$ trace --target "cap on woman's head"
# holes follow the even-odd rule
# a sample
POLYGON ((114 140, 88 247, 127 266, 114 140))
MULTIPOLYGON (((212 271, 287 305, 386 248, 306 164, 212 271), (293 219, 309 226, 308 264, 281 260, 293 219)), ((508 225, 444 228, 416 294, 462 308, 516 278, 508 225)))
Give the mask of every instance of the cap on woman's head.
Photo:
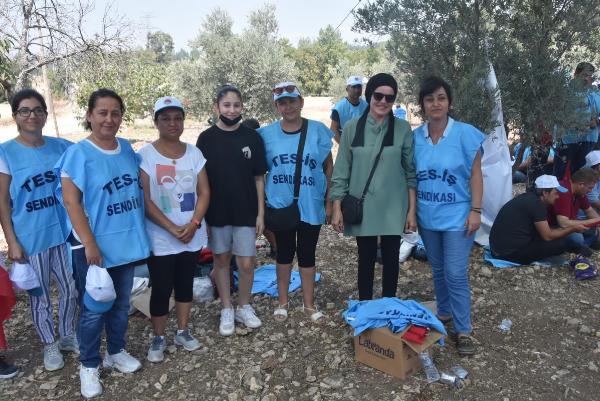
POLYGON ((156 117, 157 113, 165 109, 175 108, 179 109, 183 112, 185 112, 184 108, 182 104, 179 100, 174 97, 170 96, 160 97, 155 103, 154 110, 154 116, 156 117))
POLYGON ((376 88, 383 86, 388 86, 392 88, 394 92, 394 95, 397 95, 398 87, 397 83, 393 76, 389 74, 385 73, 378 73, 370 78, 366 85, 365 96, 367 103, 370 103, 371 97, 376 88))

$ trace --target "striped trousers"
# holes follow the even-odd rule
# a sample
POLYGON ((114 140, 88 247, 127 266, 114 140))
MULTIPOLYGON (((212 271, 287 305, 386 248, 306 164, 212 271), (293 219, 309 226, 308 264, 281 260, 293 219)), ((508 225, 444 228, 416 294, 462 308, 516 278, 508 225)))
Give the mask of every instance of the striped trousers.
POLYGON ((53 275, 59 291, 58 314, 58 329, 61 337, 69 336, 74 334, 74 325, 77 308, 77 292, 73 276, 70 268, 66 244, 61 244, 29 257, 29 262, 38 276, 43 293, 39 296, 30 296, 30 303, 33 322, 37 332, 44 344, 50 344, 56 341, 51 294, 50 280, 53 275))

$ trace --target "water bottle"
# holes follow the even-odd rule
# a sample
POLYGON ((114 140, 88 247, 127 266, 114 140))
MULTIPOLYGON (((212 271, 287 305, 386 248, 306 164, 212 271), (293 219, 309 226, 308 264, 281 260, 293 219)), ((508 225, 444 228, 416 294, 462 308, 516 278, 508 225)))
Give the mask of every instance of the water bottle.
POLYGON ((418 354, 422 364, 426 377, 428 383, 432 383, 440 380, 440 374, 438 370, 430 356, 428 352, 425 351, 418 354))
POLYGON ((512 326, 512 321, 509 319, 503 319, 500 324, 499 327, 502 332, 505 333, 510 331, 512 326))

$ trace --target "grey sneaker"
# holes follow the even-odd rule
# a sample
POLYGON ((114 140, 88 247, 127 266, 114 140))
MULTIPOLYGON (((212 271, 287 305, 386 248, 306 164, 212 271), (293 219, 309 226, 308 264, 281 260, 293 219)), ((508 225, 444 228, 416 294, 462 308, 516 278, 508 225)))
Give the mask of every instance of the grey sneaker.
POLYGON ((71 334, 73 335, 66 336, 60 339, 59 345, 60 351, 71 352, 78 354, 80 353, 79 348, 79 344, 77 338, 75 334, 71 334))
POLYGON ((147 358, 151 362, 156 363, 164 361, 164 352, 166 348, 166 342, 164 336, 155 336, 151 345, 148 351, 147 358))
POLYGON ((188 329, 186 329, 180 333, 178 332, 175 336, 174 341, 176 345, 183 346, 184 349, 188 351, 192 351, 196 350, 200 348, 200 344, 196 338, 192 336, 188 329))
POLYGON ((53 371, 58 370, 64 367, 64 360, 59 348, 59 342, 57 341, 53 343, 44 346, 43 355, 44 366, 47 371, 53 371))

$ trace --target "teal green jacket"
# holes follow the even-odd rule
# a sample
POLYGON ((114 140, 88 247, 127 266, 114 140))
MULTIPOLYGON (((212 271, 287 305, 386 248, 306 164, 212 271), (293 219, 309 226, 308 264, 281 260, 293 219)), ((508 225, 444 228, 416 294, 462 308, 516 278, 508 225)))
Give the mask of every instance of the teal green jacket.
MULTIPOLYGON (((399 235, 403 233, 409 204, 408 188, 416 188, 415 166, 413 161, 414 147, 413 135, 410 125, 404 120, 395 119, 393 146, 385 146, 366 195, 363 207, 363 221, 356 225, 344 224, 344 234, 354 236, 399 235)), ((342 200, 347 193, 360 198, 377 154, 387 131, 388 119, 378 126, 370 114, 365 125, 365 142, 363 147, 350 147, 355 135, 358 118, 349 121, 344 127, 334 167, 330 195, 331 201, 342 200)))

